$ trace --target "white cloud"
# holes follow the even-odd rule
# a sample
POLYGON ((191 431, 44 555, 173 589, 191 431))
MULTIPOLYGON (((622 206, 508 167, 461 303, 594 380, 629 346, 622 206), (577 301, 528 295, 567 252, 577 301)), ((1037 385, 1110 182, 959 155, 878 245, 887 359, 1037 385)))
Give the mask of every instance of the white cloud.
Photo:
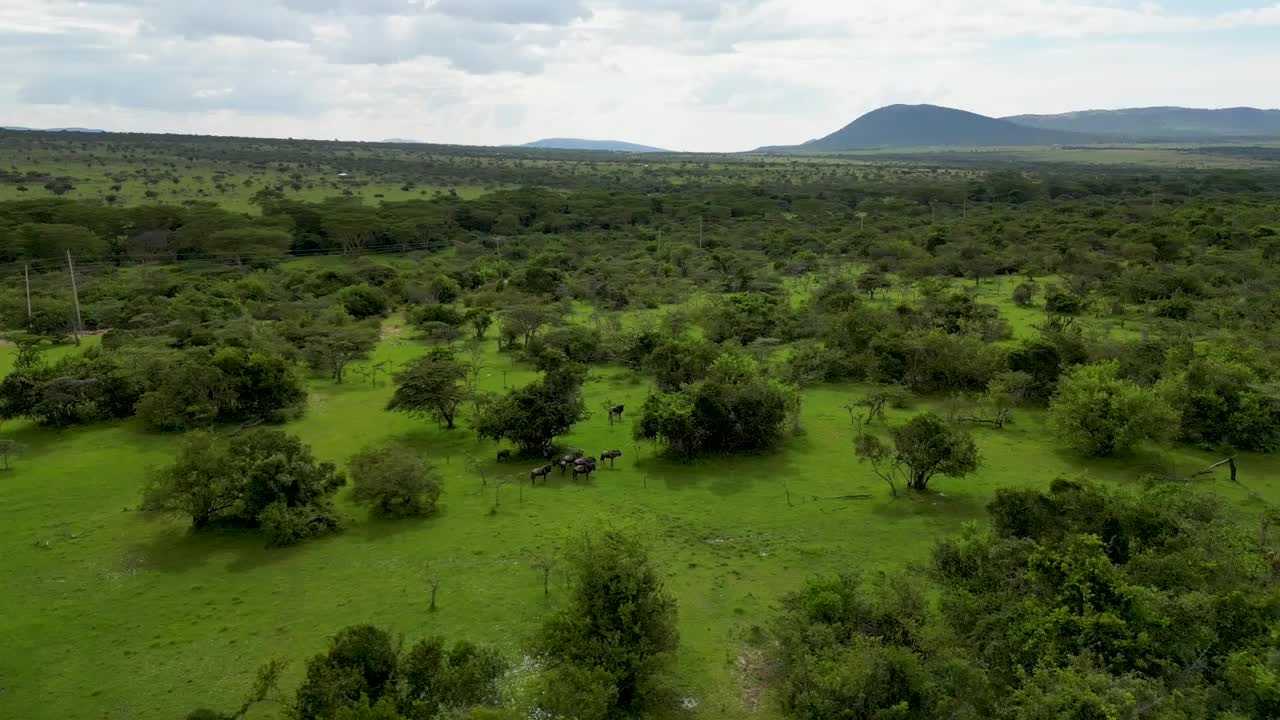
POLYGON ((936 102, 996 115, 1144 104, 1228 105, 1275 104, 1270 86, 1257 78, 1280 76, 1280 43, 1257 40, 1280 25, 1280 3, 1227 10, 1210 0, 1198 8, 1123 0, 642 0, 66 0, 0 0, 0 94, 1 124, 99 125, 117 129, 364 139, 404 136, 442 142, 501 144, 548 136, 610 137, 681 149, 733 150, 809 139, 834 130, 861 113, 890 102, 936 102))

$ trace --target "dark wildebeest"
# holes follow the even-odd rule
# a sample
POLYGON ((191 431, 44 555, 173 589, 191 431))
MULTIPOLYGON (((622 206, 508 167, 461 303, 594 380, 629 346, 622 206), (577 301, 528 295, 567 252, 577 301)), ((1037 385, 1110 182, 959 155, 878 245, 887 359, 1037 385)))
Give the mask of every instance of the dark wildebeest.
POLYGON ((622 451, 615 449, 602 452, 600 455, 600 460, 609 459, 610 461, 611 468, 614 467, 614 459, 622 457, 622 451))
POLYGON ((564 474, 565 470, 583 456, 582 452, 578 450, 575 450, 570 453, 562 456, 558 462, 562 475, 564 474))
POLYGON ((502 449, 497 452, 496 457, 497 462, 502 462, 511 459, 512 454, 511 450, 507 449, 502 449))
POLYGON ((611 405, 608 408, 608 418, 611 425, 615 419, 621 421, 625 409, 625 405, 620 404, 615 406, 611 405))
POLYGON ((589 481, 591 473, 596 470, 596 462, 594 457, 585 457, 577 460, 573 463, 572 478, 575 482, 579 475, 585 475, 589 481))
POLYGON ((553 469, 553 465, 547 465, 531 470, 530 475, 531 485, 536 483, 536 479, 539 477, 543 478, 545 484, 548 476, 553 469))

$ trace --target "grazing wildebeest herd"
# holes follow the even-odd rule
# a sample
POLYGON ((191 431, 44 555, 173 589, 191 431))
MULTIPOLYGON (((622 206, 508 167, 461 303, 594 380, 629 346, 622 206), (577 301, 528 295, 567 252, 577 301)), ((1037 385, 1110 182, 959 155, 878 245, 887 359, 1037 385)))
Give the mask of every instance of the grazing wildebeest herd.
MULTIPOLYGON (((531 484, 536 484, 537 479, 541 478, 544 484, 554 468, 558 467, 562 476, 568 471, 572 471, 572 479, 576 480, 580 476, 584 476, 589 480, 592 473, 596 471, 597 463, 608 459, 612 469, 617 459, 623 456, 622 450, 614 449, 602 451, 598 458, 586 455, 580 450, 572 448, 557 448, 547 441, 542 447, 542 455, 548 463, 531 469, 529 475, 531 484)), ((608 403, 609 420, 611 425, 616 417, 620 421, 626 406, 608 403)), ((501 463, 513 459, 513 451, 509 449, 499 449, 496 454, 496 460, 501 463)))

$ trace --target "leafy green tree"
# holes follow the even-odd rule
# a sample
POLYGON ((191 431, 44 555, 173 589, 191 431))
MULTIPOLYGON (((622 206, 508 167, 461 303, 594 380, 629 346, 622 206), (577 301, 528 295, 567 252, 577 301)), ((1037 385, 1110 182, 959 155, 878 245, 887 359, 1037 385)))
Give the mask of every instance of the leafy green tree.
POLYGON ((469 308, 464 315, 465 322, 470 326, 477 340, 482 340, 494 322, 494 316, 493 311, 487 308, 469 308))
POLYGON ((429 288, 431 294, 437 303, 446 304, 456 302, 461 293, 461 287, 455 279, 446 275, 438 275, 431 282, 429 288))
POLYGON ((416 642, 401 659, 398 673, 400 690, 398 703, 400 710, 408 720, 426 720, 439 717, 442 711, 457 713, 478 706, 495 706, 500 704, 498 681, 507 670, 507 663, 496 651, 463 641, 450 647, 442 637, 430 637, 416 642))
POLYGON ((421 459, 411 450, 401 445, 391 444, 368 447, 356 454, 349 462, 349 474, 354 487, 352 498, 354 502, 370 506, 379 514, 391 517, 404 517, 428 515, 435 511, 438 498, 442 491, 442 480, 431 465, 421 459))
POLYGON ((182 438, 173 464, 150 472, 141 507, 150 511, 177 513, 190 517, 194 528, 201 529, 219 520, 233 517, 244 493, 244 478, 232 471, 232 462, 227 445, 208 432, 195 431, 182 438))
POLYGON ((1119 378, 1115 361, 1075 368, 1063 376, 1050 405, 1050 422, 1055 433, 1065 444, 1088 456, 1109 456, 1127 452, 1142 441, 1162 441, 1172 436, 1178 425, 1178 414, 1153 389, 1141 387, 1130 381, 1119 378))
POLYGON ((612 702, 611 710, 634 713, 652 704, 661 696, 665 674, 678 643, 675 600, 664 588, 661 577, 637 536, 614 528, 580 538, 569 553, 574 585, 565 607, 544 622, 535 643, 538 653, 555 665, 576 667, 574 685, 585 689, 597 707, 603 698, 612 702), (603 681, 606 675, 614 691, 611 698, 603 681))
POLYGON ((383 290, 367 284, 362 283, 344 288, 338 292, 338 301, 352 317, 359 319, 378 317, 385 315, 391 303, 383 290))
POLYGON ((1270 452, 1280 448, 1280 398, 1261 389, 1254 372, 1242 364, 1201 357, 1194 360, 1183 369, 1163 379, 1158 389, 1161 396, 1180 416, 1178 439, 1212 449, 1226 447, 1255 452, 1270 452))
POLYGON ((305 679, 297 690, 293 708, 294 715, 301 720, 326 720, 339 717, 339 713, 344 707, 353 706, 363 700, 374 707, 384 697, 393 697, 398 663, 398 653, 391 635, 385 631, 370 625, 354 625, 342 629, 330 639, 328 650, 309 659, 306 664, 305 679))
POLYGON ((660 344, 648 354, 643 363, 645 369, 653 373, 658 389, 664 392, 676 392, 686 385, 704 377, 712 364, 722 351, 718 346, 702 340, 669 340, 660 344))
POLYGON ((544 306, 528 304, 526 305, 516 305, 505 308, 500 315, 500 320, 503 330, 512 336, 523 339, 523 347, 527 347, 531 340, 540 330, 554 319, 556 313, 544 306))
POLYGON ((289 362, 279 355, 263 351, 240 347, 222 347, 215 352, 208 362, 227 379, 230 396, 219 414, 225 419, 262 419, 279 422, 292 414, 299 413, 306 400, 306 390, 302 380, 289 362))
POLYGON ((979 452, 972 437, 960 427, 950 425, 933 413, 924 413, 914 417, 906 424, 890 431, 894 447, 887 445, 876 436, 866 433, 859 434, 855 442, 856 454, 862 459, 870 461, 877 472, 890 486, 895 495, 898 484, 903 482, 910 490, 925 491, 935 474, 961 478, 977 470, 981 460, 979 452))
POLYGON ((868 295, 869 298, 874 299, 875 293, 886 288, 891 287, 889 280, 880 272, 873 270, 867 270, 860 275, 856 283, 858 290, 868 295))
POLYGON ((143 508, 189 516, 196 530, 224 520, 260 527, 273 545, 288 545, 340 527, 340 519, 332 505, 332 498, 345 483, 345 477, 330 463, 316 463, 309 448, 296 438, 276 430, 258 428, 241 433, 228 440, 206 433, 191 433, 181 445, 174 464, 153 472, 143 495, 143 508))
POLYGON ((205 244, 209 252, 241 262, 247 259, 284 258, 292 242, 292 236, 284 230, 254 227, 221 229, 209 235, 205 244))
POLYGON ((638 439, 662 442, 672 453, 687 456, 708 451, 739 451, 771 447, 780 439, 784 422, 798 405, 798 396, 794 388, 764 376, 757 362, 744 355, 723 354, 712 363, 706 378, 687 385, 677 393, 656 393, 649 396, 641 410, 633 432, 638 439))
POLYGON ((339 385, 343 382, 346 370, 351 363, 366 359, 376 346, 380 334, 375 321, 355 322, 327 317, 298 331, 291 338, 300 349, 303 357, 311 368, 325 372, 339 385))
POLYGON ((143 394, 136 407, 138 416, 150 427, 163 430, 179 430, 206 426, 216 422, 222 410, 228 403, 233 392, 230 381, 221 370, 193 357, 187 357, 177 361, 158 378, 155 386, 143 394))
POLYGON ((747 345, 760 338, 769 337, 782 337, 788 331, 785 325, 789 318, 785 304, 779 297, 762 293, 741 293, 722 296, 708 308, 703 324, 708 340, 719 343, 732 338, 743 345, 747 345))
POLYGON ((546 373, 543 378, 524 387, 513 390, 488 405, 477 419, 476 430, 479 436, 496 440, 506 439, 517 445, 523 451, 531 453, 540 451, 557 437, 568 433, 574 424, 585 418, 587 414, 580 392, 586 371, 580 366, 569 364, 546 373))
POLYGON ((46 224, 33 224, 20 225, 15 232, 26 257, 36 259, 65 260, 65 256, 68 251, 74 256, 85 258, 106 256, 108 248, 107 243, 87 228, 79 225, 50 223, 46 224))
POLYGON ((856 575, 813 578, 801 591, 783 597, 782 610, 770 629, 776 644, 771 655, 780 676, 777 685, 780 704, 788 716, 808 720, 822 720, 835 717, 867 720, 928 718, 929 670, 917 647, 924 624, 923 599, 915 588, 896 580, 866 587, 856 575))
POLYGON ((387 406, 388 410, 405 413, 417 417, 431 417, 445 424, 448 429, 453 429, 455 416, 458 408, 467 397, 464 381, 466 377, 466 369, 449 348, 435 348, 426 355, 414 361, 403 370, 395 375, 396 389, 387 406))

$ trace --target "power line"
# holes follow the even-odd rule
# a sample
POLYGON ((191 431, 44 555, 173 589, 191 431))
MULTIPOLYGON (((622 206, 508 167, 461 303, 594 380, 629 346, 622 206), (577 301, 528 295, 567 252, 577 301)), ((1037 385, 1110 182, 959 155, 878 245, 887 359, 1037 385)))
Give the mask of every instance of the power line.
MULTIPOLYGON (((427 251, 448 247, 451 243, 446 240, 406 244, 397 243, 344 250, 335 248, 316 248, 300 250, 284 254, 267 251, 239 253, 213 253, 198 257, 175 258, 159 261, 127 256, 116 259, 100 258, 80 262, 77 266, 80 270, 91 269, 149 265, 160 266, 190 266, 204 263, 226 266, 228 260, 278 259, 284 261, 299 258, 322 257, 357 257, 427 251)), ((51 272, 61 265, 60 261, 43 260, 22 264, 24 272, 31 270, 51 272)), ((12 263, 5 269, 13 271, 18 270, 18 263, 12 263)))

